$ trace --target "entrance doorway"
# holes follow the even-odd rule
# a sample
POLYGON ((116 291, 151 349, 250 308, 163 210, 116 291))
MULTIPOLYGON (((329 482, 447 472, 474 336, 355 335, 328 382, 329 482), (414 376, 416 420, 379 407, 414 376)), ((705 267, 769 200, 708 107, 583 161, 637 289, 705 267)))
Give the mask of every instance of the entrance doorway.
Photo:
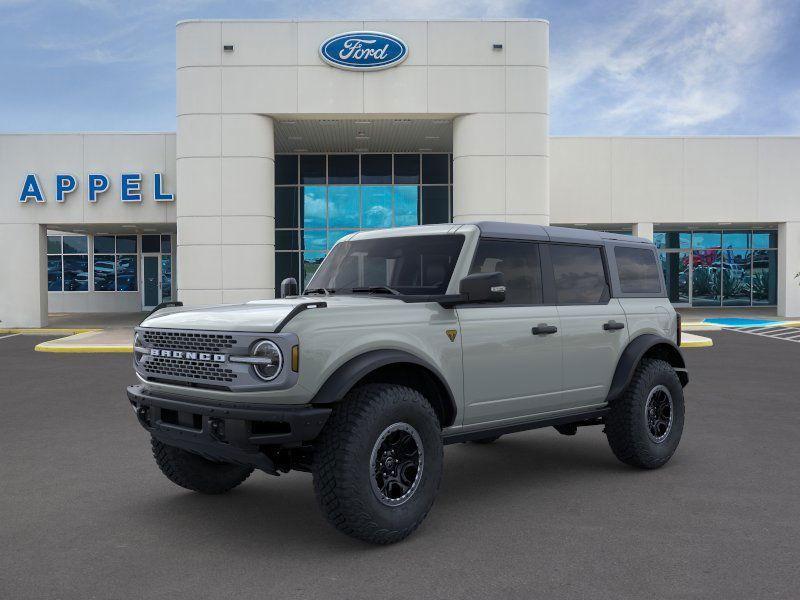
POLYGON ((172 241, 170 235, 142 235, 141 271, 141 301, 143 310, 150 310, 159 304, 173 299, 173 284, 172 241))

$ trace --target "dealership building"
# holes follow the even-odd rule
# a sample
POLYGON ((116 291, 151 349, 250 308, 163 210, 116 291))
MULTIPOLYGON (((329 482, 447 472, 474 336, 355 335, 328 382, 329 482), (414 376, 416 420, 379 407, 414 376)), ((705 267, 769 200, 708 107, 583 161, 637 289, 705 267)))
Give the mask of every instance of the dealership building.
POLYGON ((50 312, 132 312, 177 299, 191 306, 272 298, 283 277, 294 276, 303 286, 335 241, 358 230, 419 224, 484 220, 573 226, 629 233, 653 239, 659 247, 669 296, 677 306, 728 307, 775 307, 779 315, 800 316, 800 287, 793 274, 800 270, 800 137, 550 137, 548 133, 548 22, 537 20, 461 20, 457 21, 188 21, 177 24, 177 132, 123 133, 1 134, 0 142, 0 327, 45 325, 50 312))

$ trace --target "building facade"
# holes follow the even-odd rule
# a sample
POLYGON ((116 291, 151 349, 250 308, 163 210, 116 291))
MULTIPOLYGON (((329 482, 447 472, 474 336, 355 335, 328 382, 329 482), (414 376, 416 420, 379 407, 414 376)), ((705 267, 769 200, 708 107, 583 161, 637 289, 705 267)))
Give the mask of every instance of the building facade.
POLYGON ((505 21, 190 21, 177 24, 177 134, 78 134, 0 135, 0 282, 0 326, 36 326, 46 323, 48 312, 137 311, 174 298, 190 305, 237 302, 272 297, 284 276, 306 281, 333 244, 350 231, 448 221, 493 220, 577 226, 629 232, 653 239, 659 245, 671 300, 682 306, 776 306, 779 314, 800 316, 800 289, 793 277, 800 264, 800 137, 654 138, 549 138, 548 133, 548 23, 537 20, 505 21))

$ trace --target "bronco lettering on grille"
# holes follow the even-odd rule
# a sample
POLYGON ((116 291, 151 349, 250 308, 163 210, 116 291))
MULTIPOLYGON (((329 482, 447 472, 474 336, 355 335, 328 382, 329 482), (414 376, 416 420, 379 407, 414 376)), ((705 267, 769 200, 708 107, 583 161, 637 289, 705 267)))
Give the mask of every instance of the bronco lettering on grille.
POLYGON ((197 352, 181 351, 154 348, 150 350, 150 356, 162 357, 210 362, 216 362, 223 363, 227 361, 227 355, 223 354, 216 354, 197 352))

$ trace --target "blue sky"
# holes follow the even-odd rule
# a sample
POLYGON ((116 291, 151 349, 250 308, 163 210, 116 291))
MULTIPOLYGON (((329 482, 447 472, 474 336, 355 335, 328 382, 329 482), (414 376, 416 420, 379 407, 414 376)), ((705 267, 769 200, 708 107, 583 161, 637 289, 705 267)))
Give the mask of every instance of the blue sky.
POLYGON ((0 0, 0 131, 171 131, 175 129, 174 24, 188 18, 371 18, 540 17, 551 21, 551 134, 560 135, 800 134, 800 3, 796 0, 613 1, 435 0, 372 0, 365 2, 240 0, 236 1, 171 0, 123 2, 112 0, 72 0, 50 1, 0 0))

